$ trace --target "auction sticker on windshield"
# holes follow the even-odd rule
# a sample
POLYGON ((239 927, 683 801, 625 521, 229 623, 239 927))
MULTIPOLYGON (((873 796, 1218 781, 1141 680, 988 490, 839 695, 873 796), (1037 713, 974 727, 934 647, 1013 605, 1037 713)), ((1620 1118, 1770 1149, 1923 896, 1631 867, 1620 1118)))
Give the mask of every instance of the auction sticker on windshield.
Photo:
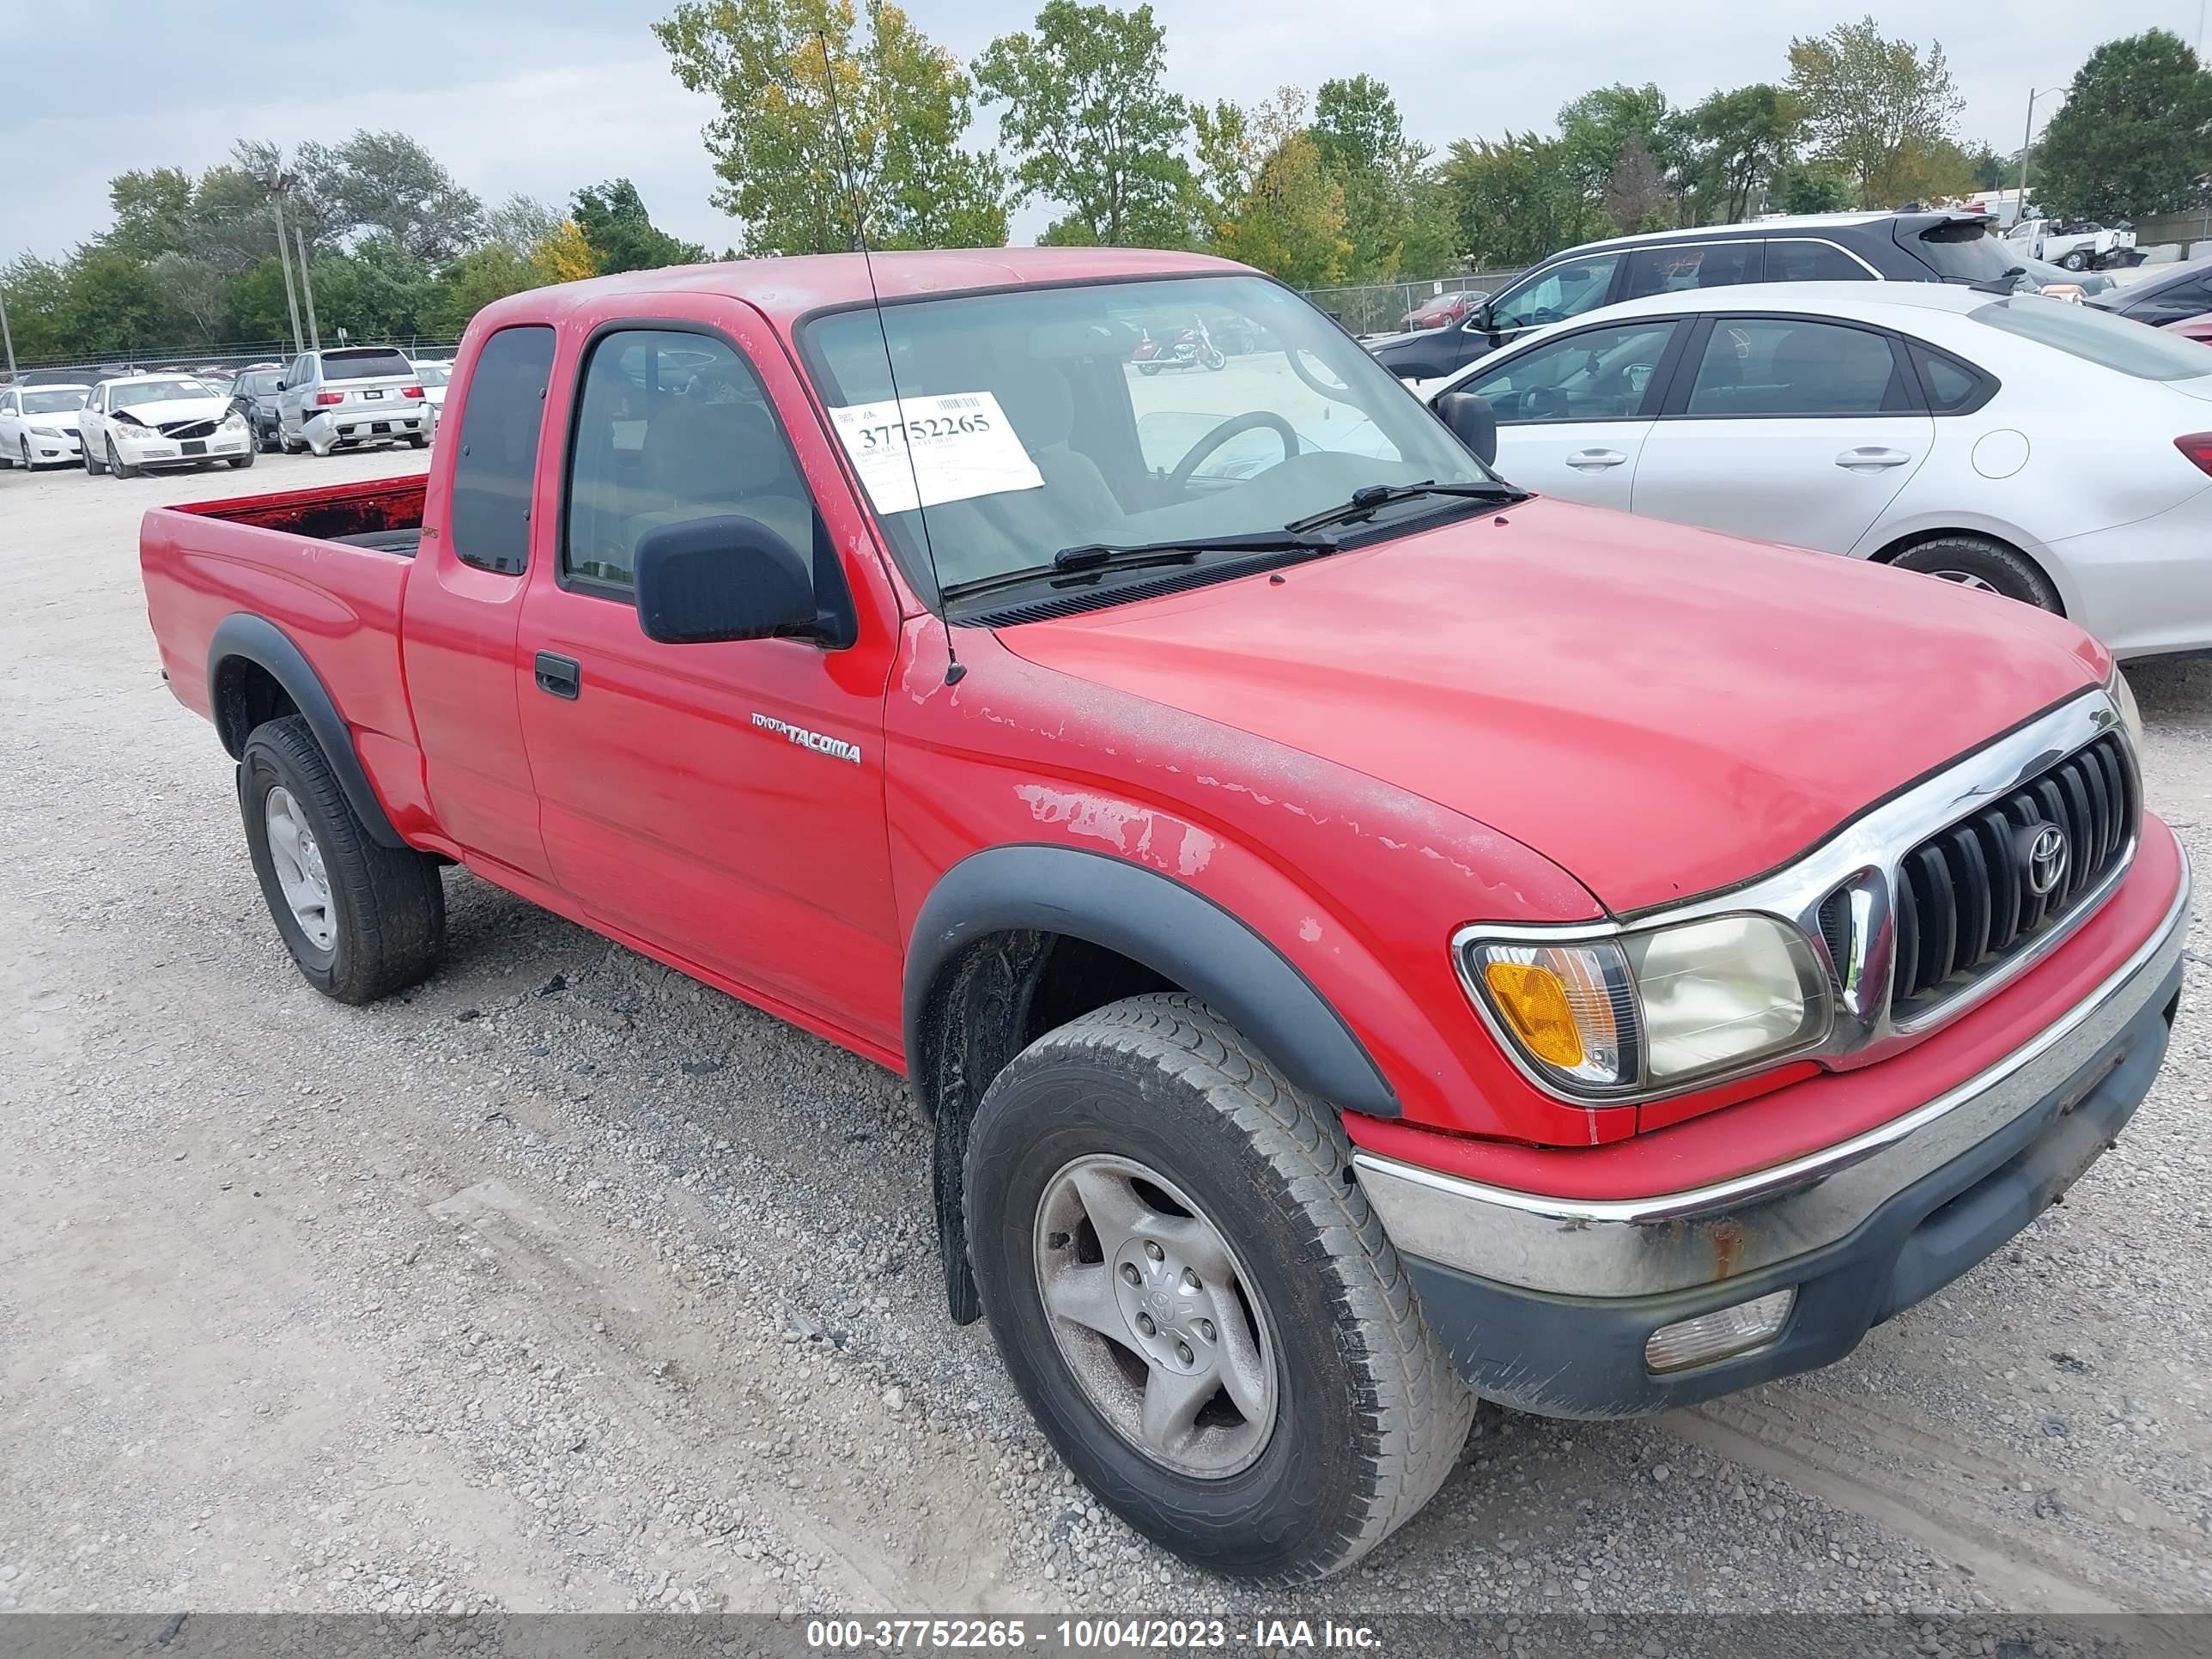
POLYGON ((1042 488, 1043 481, 992 392, 942 393, 830 409, 833 423, 878 513, 891 514, 990 495, 1042 488))

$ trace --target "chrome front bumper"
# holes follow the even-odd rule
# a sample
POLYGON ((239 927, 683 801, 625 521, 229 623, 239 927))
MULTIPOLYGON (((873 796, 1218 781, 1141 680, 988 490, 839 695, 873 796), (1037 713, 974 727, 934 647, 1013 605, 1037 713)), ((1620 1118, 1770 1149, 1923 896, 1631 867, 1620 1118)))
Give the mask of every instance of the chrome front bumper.
POLYGON ((1488 1185, 1359 1151, 1353 1162, 1363 1187, 1401 1254, 1508 1288, 1576 1297, 1629 1297, 1683 1291, 1748 1276, 1844 1239, 1890 1200, 2001 1133, 2073 1080, 2086 1091, 2077 1078, 2165 991, 2180 958, 2189 920, 2191 879, 2185 852, 2176 896, 2153 934, 2100 986, 2027 1043, 1976 1076, 1902 1116, 1837 1145, 1767 1169, 1690 1190, 1621 1201, 1561 1199, 1488 1185))

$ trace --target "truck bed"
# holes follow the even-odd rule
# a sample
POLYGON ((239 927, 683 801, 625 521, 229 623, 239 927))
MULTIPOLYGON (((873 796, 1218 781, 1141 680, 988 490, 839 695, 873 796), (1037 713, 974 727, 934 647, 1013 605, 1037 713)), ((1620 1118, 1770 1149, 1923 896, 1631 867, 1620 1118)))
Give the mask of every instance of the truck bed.
POLYGON ((399 635, 402 599, 420 536, 426 481, 417 476, 151 509, 141 526, 141 560, 149 621, 160 647, 162 669, 181 702, 204 717, 214 718, 210 652, 218 628, 236 614, 265 619, 297 647, 350 728, 369 775, 383 799, 392 799, 391 783, 406 793, 416 743, 402 672, 399 635))
POLYGON ((192 503, 166 510, 315 539, 368 546, 410 556, 416 550, 422 520, 426 478, 417 475, 220 501, 192 503))

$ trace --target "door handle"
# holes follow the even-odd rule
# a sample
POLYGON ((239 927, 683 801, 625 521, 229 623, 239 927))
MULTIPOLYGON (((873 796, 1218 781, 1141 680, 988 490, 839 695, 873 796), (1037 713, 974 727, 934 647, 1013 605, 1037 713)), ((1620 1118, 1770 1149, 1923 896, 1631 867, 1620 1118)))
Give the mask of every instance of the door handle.
POLYGON ((1628 459, 1626 455, 1614 450, 1598 448, 1577 452, 1566 457, 1566 465, 1581 471, 1597 471, 1607 469, 1622 464, 1628 459))
POLYGON ((1844 469, 1870 473, 1907 464, 1913 459, 1910 453, 1897 449, 1878 447, 1861 447, 1844 451, 1835 458, 1835 465, 1844 469))
POLYGON ((580 666, 576 659, 550 653, 540 652, 535 655, 534 665, 536 684, 542 691, 568 700, 577 700, 580 692, 580 666))

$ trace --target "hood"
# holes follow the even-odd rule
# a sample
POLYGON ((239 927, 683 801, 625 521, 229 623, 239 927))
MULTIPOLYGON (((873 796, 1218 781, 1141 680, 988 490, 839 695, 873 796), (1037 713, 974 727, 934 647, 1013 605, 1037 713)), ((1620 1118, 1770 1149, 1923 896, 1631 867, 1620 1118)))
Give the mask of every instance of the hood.
POLYGON ((212 419, 219 421, 230 411, 228 400, 219 396, 197 398, 165 400, 142 404, 122 404, 117 412, 130 414, 147 427, 156 428, 183 422, 212 419))
POLYGON ((1356 552, 1165 598, 1001 630, 1003 643, 1031 662, 1273 739, 1431 799, 1545 854, 1620 915, 1735 884, 1784 864, 1893 791, 2104 677, 2103 651, 2063 619, 1913 574, 1553 501, 1533 501, 1356 552))

